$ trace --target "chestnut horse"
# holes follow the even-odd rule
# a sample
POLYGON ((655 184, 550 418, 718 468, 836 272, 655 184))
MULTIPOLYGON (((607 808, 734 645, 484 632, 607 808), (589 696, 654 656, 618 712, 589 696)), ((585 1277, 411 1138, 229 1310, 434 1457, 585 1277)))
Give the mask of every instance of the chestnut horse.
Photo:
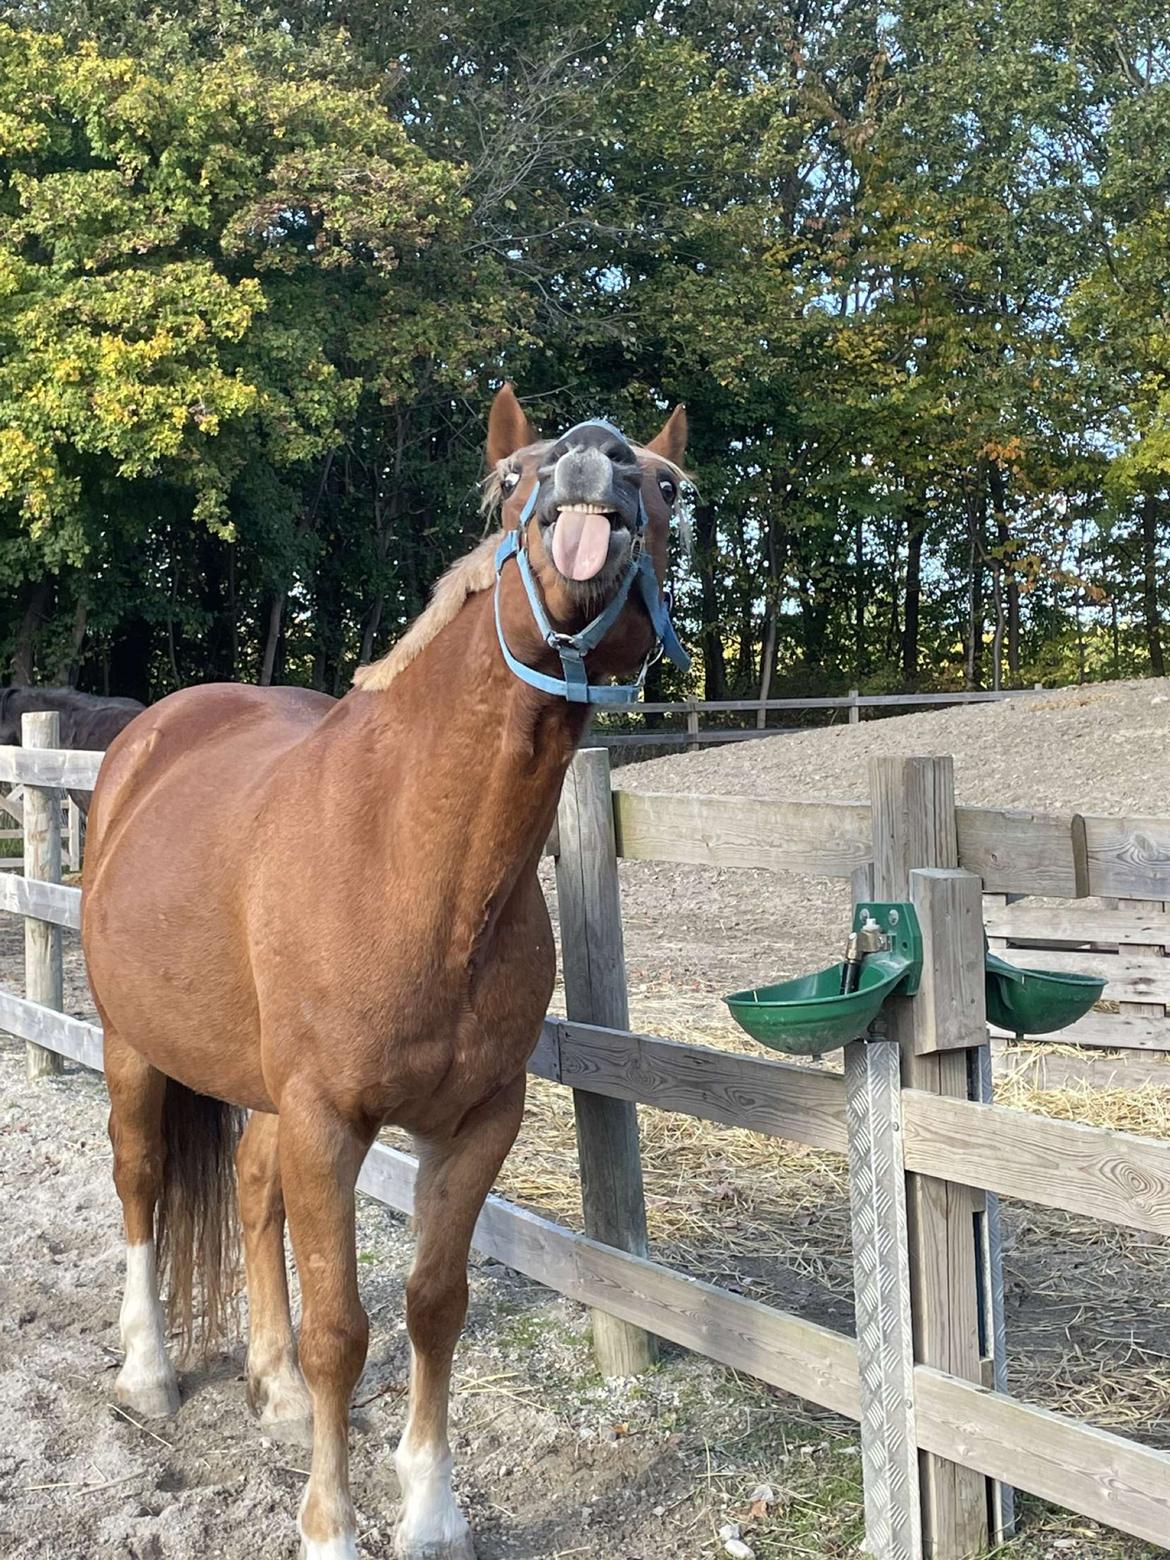
POLYGON ((265 1427, 312 1426, 312 1467, 299 1518, 304 1557, 343 1560, 357 1555, 348 1473, 348 1406, 367 1354, 368 1323, 357 1292, 354 1179, 382 1124, 405 1127, 418 1144, 417 1249, 405 1296, 412 1355, 408 1420, 395 1458, 404 1496, 394 1544, 401 1560, 466 1560, 474 1554, 469 1528, 452 1496, 447 1424, 452 1354, 466 1314, 469 1241, 482 1204, 515 1138, 523 1111, 526 1069, 554 983, 554 941, 536 870, 564 776, 595 702, 629 701, 657 641, 681 658, 660 593, 687 426, 680 406, 648 446, 633 445, 608 424, 588 423, 541 443, 508 385, 492 403, 487 448, 502 529, 448 572, 429 607, 385 659, 363 669, 340 703, 304 689, 210 685, 178 692, 145 711, 114 743, 102 767, 91 811, 81 926, 90 980, 103 1024, 116 1184, 128 1247, 118 1399, 146 1417, 174 1413, 179 1401, 158 1287, 165 1266, 189 1338, 192 1271, 201 1271, 205 1330, 231 1288, 232 1153, 236 1164, 249 1310, 247 1397, 265 1427), (283 1238, 286 1215, 303 1295, 299 1350, 291 1326, 283 1238))

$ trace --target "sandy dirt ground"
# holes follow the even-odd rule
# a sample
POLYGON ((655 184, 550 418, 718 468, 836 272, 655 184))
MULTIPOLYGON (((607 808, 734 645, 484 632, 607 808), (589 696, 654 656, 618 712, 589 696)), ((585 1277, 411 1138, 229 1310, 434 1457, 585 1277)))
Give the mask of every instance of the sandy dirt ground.
MULTIPOLYGON (((23 1046, 0 1042, 0 1551, 27 1560, 292 1556, 306 1451, 263 1439, 244 1406, 241 1344, 185 1375, 178 1418, 141 1427, 112 1409, 122 1257, 100 1079, 79 1070, 33 1086, 23 1080, 23 1046)), ((481 1560, 600 1556, 625 1560, 721 1555, 720 1526, 735 1521, 759 1560, 856 1556, 861 1536, 856 1436, 849 1425, 677 1350, 638 1382, 602 1384, 592 1368, 586 1313, 505 1269, 474 1260, 469 1331, 458 1357, 454 1435, 459 1493, 473 1519, 481 1560), (746 1515, 760 1485, 774 1496, 765 1518, 746 1515)), ((864 798, 866 757, 872 751, 953 752, 960 801, 1090 811, 1165 814, 1164 781, 1170 759, 1170 683, 1144 683, 794 734, 621 769, 619 784, 644 789, 864 798)), ((851 1321, 844 1172, 838 1160, 645 1110, 646 1183, 654 1256, 847 1331, 851 1321)), ((1170 1446, 1170 1308, 1165 1243, 1030 1209, 1009 1208, 1006 1268, 1013 1387, 1022 1395, 1170 1446)), ((629 862, 622 869, 632 1023, 650 1031, 738 1047, 718 996, 736 986, 797 972, 836 954, 846 911, 841 884, 629 862)), ((402 1219, 363 1199, 358 1222, 363 1295, 371 1316, 371 1357, 355 1398, 354 1486, 363 1556, 388 1557, 398 1494, 389 1456, 403 1421, 406 1353, 401 1296, 411 1245, 402 1219)), ((564 1092, 538 1084, 521 1141, 501 1180, 508 1196, 577 1223, 570 1106, 564 1092)), ((1067 1555, 1130 1560, 1156 1552, 1026 1502, 1024 1535, 1009 1551, 1020 1560, 1067 1555)), ((20 923, 0 917, 0 985, 20 989, 20 923)), ((68 947, 67 1007, 91 1017, 80 958, 68 947)))

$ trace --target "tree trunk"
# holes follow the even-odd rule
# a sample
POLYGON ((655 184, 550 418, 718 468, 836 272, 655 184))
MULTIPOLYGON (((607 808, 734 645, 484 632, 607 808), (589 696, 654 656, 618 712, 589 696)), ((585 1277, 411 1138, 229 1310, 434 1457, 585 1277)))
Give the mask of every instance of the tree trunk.
MULTIPOLYGON (((1006 484, 1002 469, 993 462, 988 465, 988 484, 996 523, 997 545, 1001 560, 997 576, 997 589, 1001 594, 997 604, 997 627, 1002 635, 1006 631, 1008 679, 1018 685, 1020 674, 1020 590, 1014 562, 1012 540, 1006 509, 1006 484)), ((999 687, 1000 652, 996 653, 996 686, 999 687)))
POLYGON ((858 515, 855 523, 854 550, 855 579, 853 668, 855 680, 860 683, 865 671, 867 659, 865 640, 865 609, 866 603, 865 574, 864 533, 862 516, 858 515))
POLYGON ((359 666, 367 663, 372 659, 373 648, 379 629, 384 610, 385 596, 380 592, 374 600, 365 622, 358 660, 359 666))
POLYGON ((26 603, 11 660, 11 679, 13 683, 30 685, 34 683, 35 650, 41 622, 50 596, 50 582, 46 578, 27 586, 26 603))
POLYGON ((137 616, 122 620, 111 647, 109 685, 113 695, 134 697, 148 703, 152 696, 151 664, 154 640, 154 626, 141 617, 137 616))
MULTIPOLYGON (((200 540, 198 558, 198 595, 209 622, 194 669, 197 677, 213 681, 232 681, 236 674, 236 649, 235 546, 208 533, 200 540)), ((176 673, 182 683, 183 661, 177 654, 176 673)))
POLYGON ((1144 498, 1141 511, 1142 531, 1142 598, 1145 633, 1150 662, 1151 676, 1165 677, 1165 662, 1158 594, 1158 561, 1157 552, 1158 536, 1159 500, 1153 492, 1148 492, 1144 498))
POLYGON ((969 579, 967 613, 967 636, 965 678, 967 688, 973 690, 979 686, 982 674, 983 659, 984 607, 984 561, 983 532, 985 493, 976 494, 966 491, 969 529, 969 579))
POLYGON ((995 620, 992 651, 992 689, 998 693, 1001 688, 1001 674, 1005 621, 1003 602, 1003 561, 997 558, 992 565, 992 591, 995 620))
POLYGON ((920 670, 919 634, 922 578, 921 569, 926 517, 920 510, 913 510, 908 519, 908 539, 904 613, 902 637, 902 676, 908 688, 916 688, 920 670))
MULTIPOLYGON (((777 633, 778 601, 774 596, 768 603, 766 614, 766 628, 761 654, 761 672, 759 688, 759 697, 762 702, 769 698, 775 658, 777 633)), ((767 722, 767 711, 762 708, 757 711, 756 729, 765 729, 767 722)))
POLYGON ((695 509, 695 564, 699 576, 701 601, 700 645, 704 670, 704 695, 707 700, 721 700, 727 697, 726 670, 720 626, 720 608, 717 583, 718 543, 715 512, 713 506, 700 504, 695 509))
POLYGON ((71 687, 76 686, 80 669, 81 653, 87 631, 88 605, 85 595, 79 595, 76 602, 68 652, 63 658, 57 672, 56 680, 71 687))
POLYGON ((266 638, 263 651, 259 682, 261 686, 269 686, 272 682, 281 632, 286 593, 280 590, 274 594, 270 600, 268 609, 266 638))

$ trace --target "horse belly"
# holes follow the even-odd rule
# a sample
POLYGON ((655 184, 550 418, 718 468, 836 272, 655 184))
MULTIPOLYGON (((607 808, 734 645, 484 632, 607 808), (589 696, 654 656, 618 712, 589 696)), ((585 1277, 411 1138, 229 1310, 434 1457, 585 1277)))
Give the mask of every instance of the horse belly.
POLYGON ((212 773, 197 778, 165 772, 135 795, 115 798, 116 808, 104 812, 102 831, 87 857, 81 933, 91 988, 104 1025, 165 1074, 195 1090, 253 1109, 273 1109, 261 1071, 255 994, 230 884, 238 882, 238 864, 230 858, 234 831, 222 829, 225 797, 212 773))

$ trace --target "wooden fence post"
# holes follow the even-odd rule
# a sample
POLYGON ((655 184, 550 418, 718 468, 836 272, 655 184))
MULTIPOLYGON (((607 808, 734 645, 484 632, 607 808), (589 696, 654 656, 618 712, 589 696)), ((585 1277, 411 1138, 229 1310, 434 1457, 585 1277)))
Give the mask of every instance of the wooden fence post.
MULTIPOLYGON (((559 844, 556 871, 562 965, 568 1018, 616 1029, 628 1029, 629 1018, 608 751, 600 747, 579 750, 566 776, 558 812, 559 844)), ((649 1252, 636 1107, 633 1103, 573 1090, 585 1228, 590 1237, 643 1257, 649 1252)), ((594 1348, 601 1372, 608 1377, 630 1376, 646 1368, 656 1357, 656 1342, 645 1330, 599 1311, 593 1312, 594 1348)))
POLYGON ((70 871, 75 873, 81 871, 83 828, 81 810, 71 796, 66 799, 66 808, 68 847, 67 856, 70 871))
MULTIPOLYGON (((56 883, 61 882, 61 793, 56 790, 32 784, 25 786, 23 813, 24 876, 56 883)), ((64 1010, 62 936, 60 927, 26 917, 25 924, 25 991, 29 1000, 58 1011, 64 1010)), ((59 716, 56 711, 25 714, 22 719, 22 745, 26 748, 59 748, 59 716)), ((31 1043, 26 1044, 26 1070, 29 1080, 60 1073, 64 1067, 61 1055, 31 1043)))
POLYGON ((849 690, 850 705, 848 718, 850 724, 855 724, 860 722, 859 690, 855 688, 849 690))
POLYGON ((689 703, 686 709, 687 751, 698 751, 700 744, 698 739, 699 735, 700 712, 689 703))
MULTIPOLYGON (((983 1380, 985 1351, 991 1352, 976 1246, 979 1223, 986 1211, 981 1193, 931 1177, 912 1175, 906 1182, 916 1361, 972 1381, 983 1380)), ((962 1002, 952 1002, 945 1020, 935 999, 897 999, 886 1006, 890 1035, 901 1043, 903 1086, 965 1099, 978 1096, 978 1051, 963 1041, 987 1038, 985 1021, 980 1025, 982 950, 980 902, 977 881, 968 887, 935 885, 934 897, 958 906, 963 916, 932 953, 930 931, 924 926, 926 960, 957 966, 962 1002)), ((870 761, 875 899, 887 900, 910 898, 912 869, 959 867, 952 765, 950 758, 879 757, 870 761)), ((968 1560, 987 1548, 992 1495, 986 1478, 932 1453, 920 1455, 924 1553, 933 1560, 968 1560)))

